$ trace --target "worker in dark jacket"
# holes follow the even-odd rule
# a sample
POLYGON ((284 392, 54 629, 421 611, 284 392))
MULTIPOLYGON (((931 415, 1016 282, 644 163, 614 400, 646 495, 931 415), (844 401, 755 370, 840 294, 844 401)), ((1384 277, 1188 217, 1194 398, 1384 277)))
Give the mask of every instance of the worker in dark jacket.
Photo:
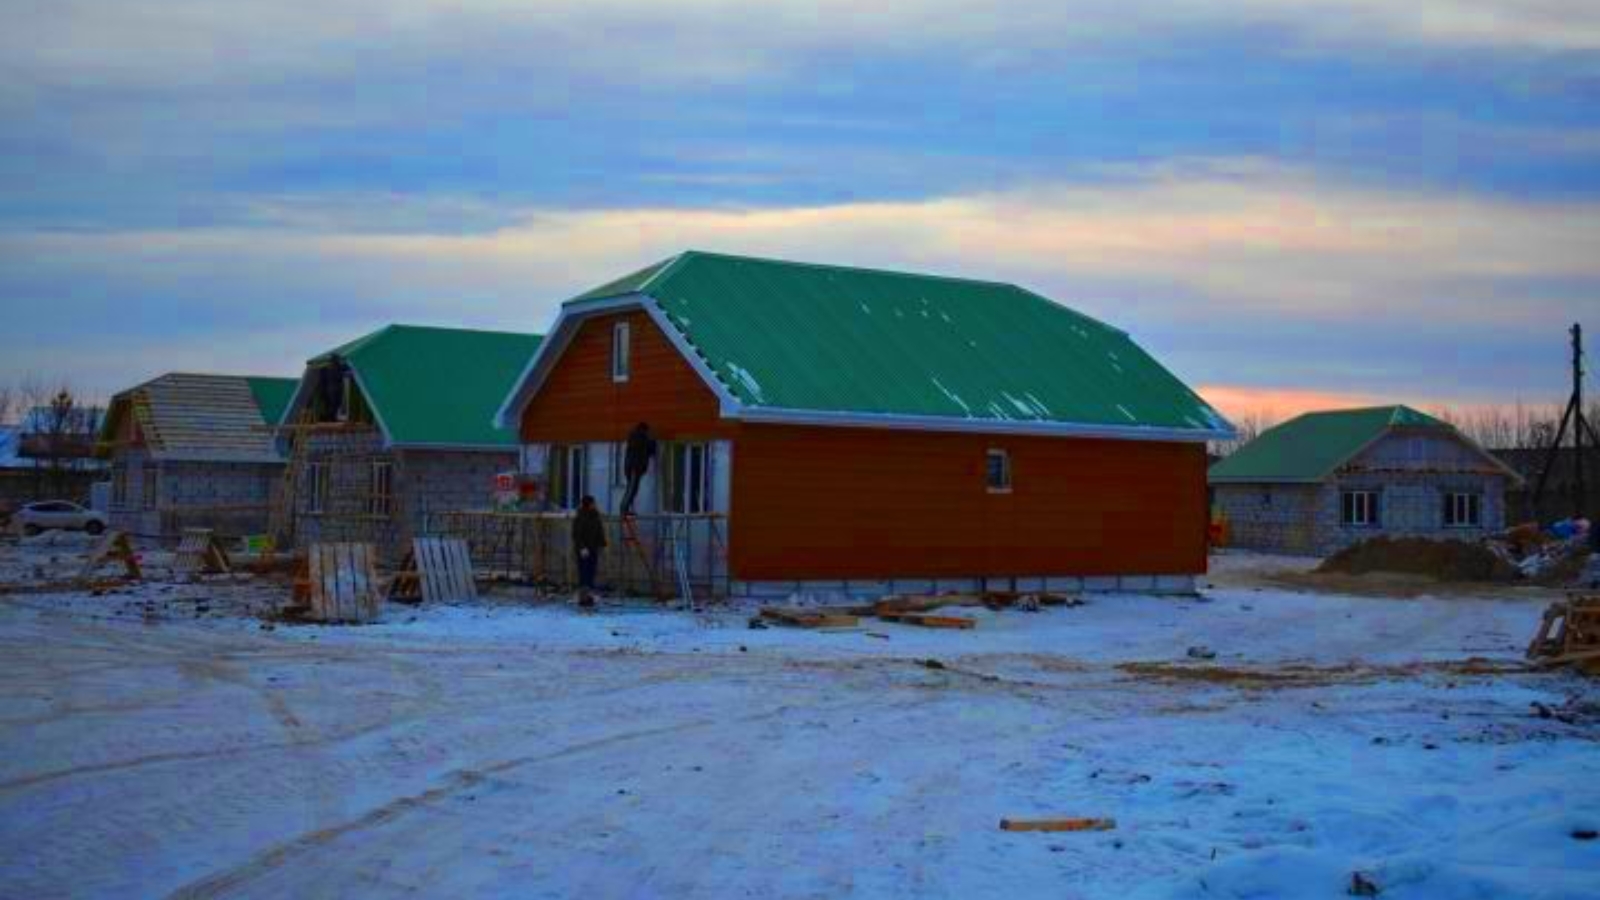
POLYGON ((579 605, 589 606, 593 605, 592 593, 595 588, 595 580, 601 552, 607 545, 604 523, 593 496, 585 495, 573 520, 572 529, 572 543, 577 559, 579 574, 579 605))
POLYGON ((648 424, 640 421, 630 432, 627 439, 624 458, 624 474, 628 483, 620 506, 620 514, 625 517, 632 515, 632 506, 636 498, 642 480, 648 471, 651 461, 656 454, 657 444, 651 434, 648 424))

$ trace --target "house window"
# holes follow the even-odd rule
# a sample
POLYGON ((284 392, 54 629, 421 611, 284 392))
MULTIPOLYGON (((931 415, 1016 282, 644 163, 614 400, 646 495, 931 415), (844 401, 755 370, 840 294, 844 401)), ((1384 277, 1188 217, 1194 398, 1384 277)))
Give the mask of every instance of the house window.
POLYGON ((586 492, 587 448, 581 444, 553 446, 550 458, 550 490, 552 503, 558 508, 569 510, 577 509, 586 492))
POLYGON ((368 514, 376 516, 391 516, 394 508, 393 485, 393 463, 389 461, 372 461, 369 474, 368 514))
POLYGON ((118 464, 113 467, 112 474, 111 501, 112 507, 118 509, 125 508, 127 504, 128 484, 128 472, 125 465, 118 464))
POLYGON ((709 443, 673 443, 666 446, 664 471, 666 476, 663 511, 670 513, 692 514, 709 512, 711 505, 711 480, 709 443))
POLYGON ((630 326, 628 322, 623 321, 614 323, 612 337, 611 370, 612 381, 620 383, 628 381, 631 373, 630 345, 631 341, 630 326))
POLYGON ((313 462, 307 466, 307 485, 306 512, 315 514, 325 512, 329 489, 329 480, 330 472, 328 464, 324 462, 313 462))
POLYGON ((1444 495, 1443 523, 1445 527, 1472 528, 1481 526, 1481 495, 1476 493, 1460 492, 1448 492, 1444 495))
POLYGON ((1341 495, 1341 524, 1345 526, 1360 527, 1370 527, 1379 525, 1378 508, 1378 494, 1374 491, 1344 491, 1341 495))
POLYGON ((626 454, 626 442, 614 442, 609 445, 609 463, 610 483, 613 488, 624 488, 627 484, 627 478, 625 470, 626 454))
POLYGON ((146 509, 153 509, 157 508, 159 498, 158 485, 159 471, 157 465, 145 464, 142 471, 142 506, 146 509))
POLYGON ((1012 488, 1012 473, 1011 462, 1008 451, 1001 449, 988 449, 986 457, 986 481, 988 493, 1009 493, 1012 488))

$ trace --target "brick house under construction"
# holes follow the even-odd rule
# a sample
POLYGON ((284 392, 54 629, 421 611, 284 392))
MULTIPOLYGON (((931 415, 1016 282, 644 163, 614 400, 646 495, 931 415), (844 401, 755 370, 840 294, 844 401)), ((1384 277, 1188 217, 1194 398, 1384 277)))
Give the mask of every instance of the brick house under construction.
POLYGON ((1516 472, 1447 423, 1402 405, 1307 413, 1271 429, 1209 469, 1217 510, 1226 519, 1229 545, 1259 551, 1325 556, 1359 541, 1381 536, 1474 541, 1505 527, 1505 491, 1522 483, 1516 472))
POLYGON ((100 429, 95 453, 110 462, 110 515, 113 528, 152 538, 176 538, 185 527, 209 527, 231 537, 265 533, 273 496, 282 478, 285 463, 275 443, 273 429, 295 387, 294 379, 170 373, 114 395, 100 429))
POLYGON ((516 429, 558 507, 588 492, 613 514, 623 488, 618 466, 625 434, 638 422, 649 422, 662 447, 636 507, 644 520, 706 517, 723 525, 722 546, 692 578, 733 595, 757 596, 812 591, 858 594, 978 587, 1185 591, 1206 567, 1206 442, 1231 435, 1230 425, 1121 331, 1013 285, 688 252, 570 300, 500 411, 499 422, 516 429))
POLYGON ((371 540, 392 563, 414 535, 422 533, 431 513, 486 508, 491 501, 495 474, 516 469, 518 454, 514 433, 493 427, 494 410, 541 339, 536 335, 397 325, 391 325, 309 360, 280 429, 288 456, 283 497, 274 520, 274 532, 295 547, 322 540, 371 540))

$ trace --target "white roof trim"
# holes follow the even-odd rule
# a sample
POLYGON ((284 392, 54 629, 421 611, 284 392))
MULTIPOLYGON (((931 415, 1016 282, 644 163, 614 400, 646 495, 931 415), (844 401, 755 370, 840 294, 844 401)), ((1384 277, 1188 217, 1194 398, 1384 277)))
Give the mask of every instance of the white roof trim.
POLYGON ((802 410, 767 407, 746 407, 735 417, 747 422, 897 429, 926 431, 1055 436, 1120 440, 1203 443, 1226 438, 1229 433, 1221 431, 1141 426, 1126 426, 1046 421, 969 419, 938 416, 802 410))
POLYGON ((542 340, 493 418, 495 428, 519 430, 521 415, 577 331, 577 326, 583 319, 598 313, 629 308, 642 305, 642 298, 639 294, 564 305, 546 337, 542 340))
POLYGON ((415 443, 396 443, 389 445, 388 449, 407 451, 436 451, 501 453, 514 454, 519 452, 518 444, 494 445, 458 443, 415 443))
POLYGON ((496 415, 495 427, 506 428, 509 421, 519 418, 584 320, 594 315, 628 309, 641 308, 718 399, 722 418, 752 422, 843 427, 861 427, 927 431, 1059 436, 1123 440, 1204 443, 1233 437, 1229 429, 1194 429, 1045 421, 966 419, 941 416, 825 411, 744 405, 716 375, 702 355, 670 321, 657 302, 646 294, 635 294, 567 304, 496 415))

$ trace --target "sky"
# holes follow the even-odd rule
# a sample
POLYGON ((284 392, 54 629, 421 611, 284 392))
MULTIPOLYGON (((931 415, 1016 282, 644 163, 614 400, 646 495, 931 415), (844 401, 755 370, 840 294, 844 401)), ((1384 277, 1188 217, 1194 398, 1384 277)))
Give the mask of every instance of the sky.
POLYGON ((168 370, 297 375, 305 358, 391 322, 542 332, 564 298, 688 248, 1013 281, 1122 328, 1230 415, 1381 402, 1442 406, 1561 402, 1567 393, 1566 328, 1585 318, 1600 341, 1600 4, 1589 0, 889 0, 271 0, 0 0, 0 383, 62 380, 100 397, 168 370))

